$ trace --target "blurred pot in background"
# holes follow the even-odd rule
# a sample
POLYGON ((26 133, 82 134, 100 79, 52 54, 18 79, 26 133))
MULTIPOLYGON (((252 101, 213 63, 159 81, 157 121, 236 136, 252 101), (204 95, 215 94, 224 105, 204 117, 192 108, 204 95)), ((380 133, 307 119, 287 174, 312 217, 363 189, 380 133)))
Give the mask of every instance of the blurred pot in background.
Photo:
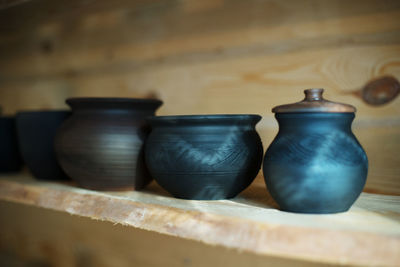
POLYGON ((70 111, 28 111, 24 112, 18 112, 16 118, 16 119, 18 137, 22 158, 35 178, 46 180, 64 180, 68 179, 67 177, 60 167, 57 161, 54 148, 54 140, 56 132, 62 123, 71 113, 70 111))
POLYGON ((0 119, 0 172, 16 172, 20 170, 22 166, 22 161, 19 153, 18 146, 18 141, 16 131, 15 118, 10 116, 2 116, 0 119))

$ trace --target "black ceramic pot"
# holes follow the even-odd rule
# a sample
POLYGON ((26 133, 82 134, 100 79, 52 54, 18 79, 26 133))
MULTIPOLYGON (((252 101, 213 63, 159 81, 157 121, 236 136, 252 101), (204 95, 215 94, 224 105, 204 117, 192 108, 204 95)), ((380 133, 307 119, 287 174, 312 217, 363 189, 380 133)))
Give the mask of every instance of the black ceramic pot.
POLYGON ((54 139, 57 130, 65 119, 70 115, 70 111, 32 111, 28 112, 18 112, 16 118, 18 136, 20 147, 20 151, 24 161, 35 178, 46 180, 67 180, 67 177, 60 167, 57 161, 54 148, 54 139))
POLYGON ((276 118, 279 124, 279 131, 266 153, 263 168, 265 180, 269 191, 282 210, 303 213, 333 213, 347 211, 359 196, 362 191, 366 181, 368 166, 366 154, 351 130, 351 125, 355 115, 355 108, 347 105, 327 101, 322 98, 322 90, 318 89, 306 90, 306 99, 299 103, 277 107, 273 110, 276 114, 276 118))
POLYGON ((149 120, 152 127, 152 131, 146 143, 145 150, 146 162, 152 176, 160 185, 174 196, 178 198, 202 200, 212 200, 230 198, 234 197, 250 185, 259 171, 262 159, 263 150, 261 141, 255 129, 255 125, 262 118, 257 115, 195 115, 191 116, 166 116, 154 117, 149 120))
POLYGON ((163 103, 159 100, 151 99, 116 98, 71 98, 66 101, 72 108, 73 114, 62 126, 58 131, 55 144, 58 158, 61 165, 65 172, 82 187, 97 190, 139 190, 149 183, 151 179, 144 163, 143 152, 143 143, 149 132, 149 127, 145 120, 146 117, 153 116, 157 108, 163 103))
POLYGON ((16 132, 15 119, 14 117, 0 117, 0 172, 15 172, 20 170, 22 166, 22 163, 18 148, 18 144, 16 132))

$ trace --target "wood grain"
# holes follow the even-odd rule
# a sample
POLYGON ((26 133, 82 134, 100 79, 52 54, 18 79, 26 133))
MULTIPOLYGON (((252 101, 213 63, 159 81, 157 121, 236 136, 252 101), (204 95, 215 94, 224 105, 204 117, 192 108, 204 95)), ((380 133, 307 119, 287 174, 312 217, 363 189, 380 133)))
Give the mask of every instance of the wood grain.
POLYGON ((185 201, 162 195, 163 191, 153 183, 145 192, 101 193, 54 183, 37 182, 28 177, 13 176, 0 178, 0 199, 55 210, 99 220, 103 220, 164 234, 240 250, 261 255, 315 261, 336 264, 394 266, 400 264, 400 256, 398 252, 400 248, 400 197, 364 193, 349 212, 330 215, 306 215, 281 212, 275 209, 265 189, 259 181, 235 199, 219 201, 185 201))
POLYGON ((0 9, 4 9, 9 8, 12 6, 20 4, 31 0, 0 0, 0 9))
POLYGON ((0 103, 5 114, 11 114, 21 109, 66 108, 64 98, 72 96, 109 96, 134 97, 153 96, 161 98, 165 103, 160 110, 159 115, 231 113, 254 113, 262 115, 263 119, 258 126, 265 150, 278 130, 271 110, 274 106, 301 100, 303 88, 325 87, 327 99, 354 105, 358 110, 353 129, 370 158, 370 172, 367 182, 367 190, 400 195, 400 160, 397 156, 400 146, 400 106, 398 97, 389 103, 378 107, 370 106, 354 93, 373 79, 387 75, 400 79, 400 2, 393 0, 343 1, 246 1, 157 1, 65 1, 35 0, 0 11, 0 103))
POLYGON ((125 267, 138 266, 143 267, 152 266, 191 267, 214 266, 253 266, 258 267, 267 266, 332 266, 319 262, 303 261, 256 254, 218 246, 210 246, 204 243, 156 233, 105 221, 94 220, 84 217, 71 215, 67 213, 8 202, 0 201, 0 263, 4 266, 10 267, 31 266, 76 267, 125 267))

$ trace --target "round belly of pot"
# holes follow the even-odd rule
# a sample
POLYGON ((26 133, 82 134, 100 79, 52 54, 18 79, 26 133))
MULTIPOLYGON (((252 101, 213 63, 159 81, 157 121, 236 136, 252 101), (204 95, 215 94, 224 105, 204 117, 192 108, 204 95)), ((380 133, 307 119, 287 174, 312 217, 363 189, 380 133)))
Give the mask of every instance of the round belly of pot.
POLYGON ((152 176, 160 185, 175 197, 186 199, 209 200, 232 198, 245 189, 255 178, 259 170, 262 159, 262 145, 259 137, 255 129, 255 125, 262 117, 255 115, 195 115, 191 116, 171 116, 155 117, 151 119, 152 131, 146 143, 145 152, 146 162, 152 176))
MULTIPOLYGON (((278 135, 268 149, 265 156, 263 170, 267 188, 282 210, 303 213, 334 213, 347 211, 356 200, 361 193, 366 181, 368 166, 366 154, 351 132, 349 127, 344 130, 331 123, 323 123, 324 121, 329 122, 338 116, 348 116, 350 121, 352 115, 309 114, 302 117, 293 115, 291 119, 295 119, 300 124, 308 120, 308 126, 287 129, 283 126, 278 135)), ((280 123, 288 123, 292 126, 296 126, 295 122, 285 121, 281 114, 280 123)))
POLYGON ((82 187, 97 190, 139 190, 149 183, 151 179, 144 162, 143 149, 143 144, 149 130, 144 118, 152 115, 161 102, 154 100, 147 100, 143 102, 139 100, 109 99, 78 99, 71 102, 72 109, 77 111, 61 126, 56 137, 56 150, 59 161, 64 171, 82 187), (144 107, 144 111, 139 109, 144 107))

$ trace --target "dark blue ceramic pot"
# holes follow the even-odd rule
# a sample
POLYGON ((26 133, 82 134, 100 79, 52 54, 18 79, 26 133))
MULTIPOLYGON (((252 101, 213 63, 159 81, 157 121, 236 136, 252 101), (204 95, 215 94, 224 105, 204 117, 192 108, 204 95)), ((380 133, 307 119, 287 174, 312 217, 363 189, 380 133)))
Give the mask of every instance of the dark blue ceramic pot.
POLYGON ((63 110, 48 110, 46 111, 30 111, 18 112, 16 117, 17 131, 21 154, 24 161, 35 178, 45 180, 67 180, 69 179, 62 170, 57 161, 54 146, 54 141, 56 132, 63 122, 65 120, 70 116, 71 112, 63 110))
POLYGON ((192 116, 164 116, 156 117, 149 119, 152 129, 145 145, 145 155, 146 163, 153 178, 165 189, 175 197, 186 199, 209 200, 232 198, 249 186, 256 176, 261 166, 263 150, 261 140, 255 129, 255 125, 262 118, 257 115, 194 115, 192 116))
POLYGON ((0 117, 0 172, 16 172, 20 170, 22 166, 22 161, 19 153, 18 146, 17 136, 16 132, 15 117, 0 117))
POLYGON ((292 105, 279 106, 274 109, 279 126, 279 132, 265 154, 263 170, 266 183, 269 191, 282 210, 286 211, 304 213, 334 213, 347 211, 356 200, 362 191, 366 181, 368 166, 367 156, 351 130, 351 125, 355 115, 355 109, 351 106, 323 100, 321 89, 306 90, 306 100, 292 105))

